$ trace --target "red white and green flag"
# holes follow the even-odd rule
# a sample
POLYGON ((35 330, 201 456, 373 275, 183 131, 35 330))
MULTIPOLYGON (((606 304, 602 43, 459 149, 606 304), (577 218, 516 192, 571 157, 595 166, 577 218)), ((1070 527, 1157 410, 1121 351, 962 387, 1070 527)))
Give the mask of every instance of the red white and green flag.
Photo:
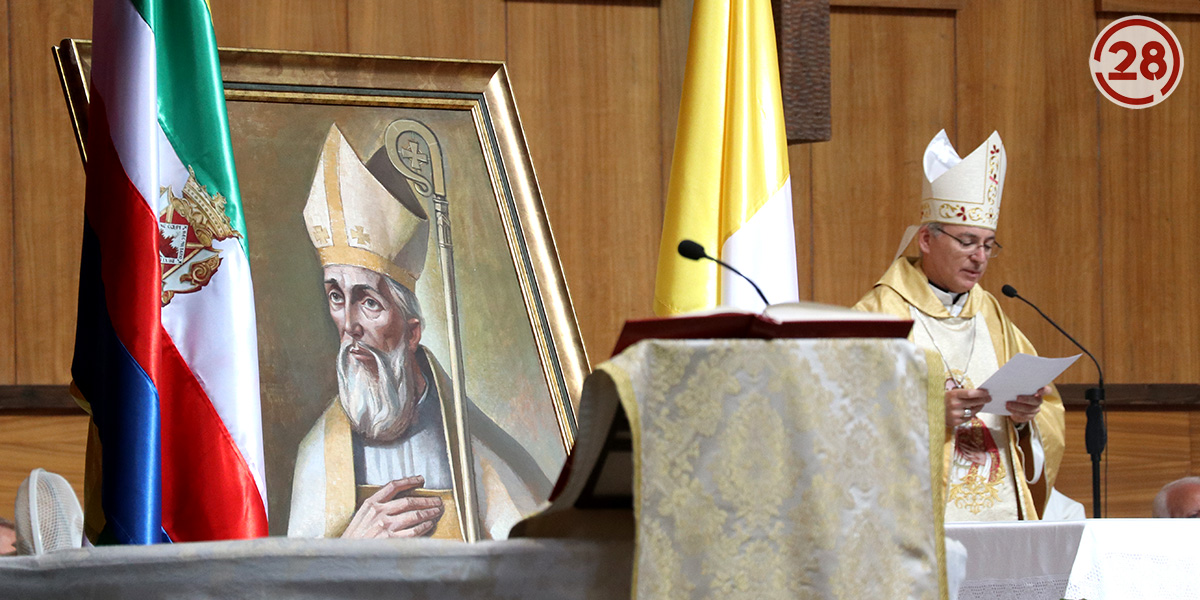
POLYGON ((209 8, 205 0, 95 0, 87 157, 87 183, 76 346, 72 371, 75 387, 91 410, 100 441, 102 515, 90 514, 87 529, 112 543, 146 543, 259 537, 267 534, 266 505, 255 315, 245 225, 232 152, 219 63, 209 8))

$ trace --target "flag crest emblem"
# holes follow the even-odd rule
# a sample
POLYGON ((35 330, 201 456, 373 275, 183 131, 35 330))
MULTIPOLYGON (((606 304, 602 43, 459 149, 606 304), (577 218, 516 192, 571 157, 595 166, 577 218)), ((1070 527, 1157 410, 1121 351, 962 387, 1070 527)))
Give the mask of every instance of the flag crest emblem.
POLYGON ((214 242, 241 236, 225 213, 226 199, 220 194, 210 195, 206 187, 197 182, 193 169, 188 167, 189 176, 179 196, 169 187, 160 187, 160 206, 164 206, 159 219, 159 256, 162 269, 162 305, 167 306, 176 294, 197 292, 208 283, 221 264, 221 250, 214 248, 214 242))

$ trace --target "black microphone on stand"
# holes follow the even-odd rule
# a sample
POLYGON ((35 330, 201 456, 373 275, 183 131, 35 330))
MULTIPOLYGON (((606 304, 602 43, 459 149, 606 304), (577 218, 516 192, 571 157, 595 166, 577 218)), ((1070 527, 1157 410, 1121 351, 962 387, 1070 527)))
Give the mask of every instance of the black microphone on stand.
POLYGON ((1101 518, 1100 477, 1100 459, 1106 445, 1107 437, 1102 404, 1105 397, 1104 379, 1101 367, 1096 358, 1084 347, 1031 302, 1019 295, 1015 288, 1007 284, 1002 287, 1002 293, 1011 298, 1018 298, 1035 309, 1040 315, 1092 359, 1096 366, 1099 378, 1098 386, 1087 390, 1085 396, 1089 402, 1086 413, 1087 419, 1085 431, 1085 447, 1092 460, 1093 508, 1093 518, 1101 518))
POLYGON ((741 277, 751 285, 761 298, 765 305, 770 306, 770 303, 761 290, 753 281, 733 267, 722 261, 714 257, 707 255, 703 246, 696 242, 691 240, 685 239, 680 242, 678 246, 678 251, 681 256, 693 260, 708 259, 713 261, 741 277))

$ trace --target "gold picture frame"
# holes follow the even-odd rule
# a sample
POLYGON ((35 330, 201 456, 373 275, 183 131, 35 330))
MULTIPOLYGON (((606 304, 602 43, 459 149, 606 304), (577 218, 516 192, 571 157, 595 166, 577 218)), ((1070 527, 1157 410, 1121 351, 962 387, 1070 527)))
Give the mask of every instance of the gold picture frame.
MULTIPOLYGON (((531 458, 542 476, 533 492, 544 500, 574 440, 580 391, 589 366, 503 62, 489 62, 223 49, 220 58, 255 285, 271 534, 287 532, 297 450, 306 429, 336 402, 336 375, 332 373, 339 333, 331 322, 320 273, 321 263, 308 235, 302 214, 325 138, 336 128, 362 161, 386 150, 429 215, 431 229, 425 272, 412 286, 423 308, 429 309, 421 342, 446 365, 454 399, 442 401, 460 530, 467 541, 488 537, 480 507, 489 504, 476 475, 478 430, 498 430, 531 458), (421 157, 410 172, 398 155, 410 149, 421 157), (468 404, 488 418, 482 425, 469 415, 468 404)), ((88 41, 66 39, 53 51, 82 156, 86 163, 88 41)), ((497 454, 515 449, 506 441, 497 454)))

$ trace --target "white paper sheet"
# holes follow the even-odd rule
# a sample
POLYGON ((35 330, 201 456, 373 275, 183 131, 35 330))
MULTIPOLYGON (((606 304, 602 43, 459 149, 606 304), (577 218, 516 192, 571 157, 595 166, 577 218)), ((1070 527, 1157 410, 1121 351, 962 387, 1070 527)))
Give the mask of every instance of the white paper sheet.
POLYGON ((988 390, 992 400, 983 406, 980 411, 1001 415, 1010 415, 1005 403, 1015 400, 1018 395, 1032 395, 1040 388, 1049 384, 1077 360, 1082 354, 1061 358, 1047 358, 1018 353, 983 383, 979 388, 988 390))

